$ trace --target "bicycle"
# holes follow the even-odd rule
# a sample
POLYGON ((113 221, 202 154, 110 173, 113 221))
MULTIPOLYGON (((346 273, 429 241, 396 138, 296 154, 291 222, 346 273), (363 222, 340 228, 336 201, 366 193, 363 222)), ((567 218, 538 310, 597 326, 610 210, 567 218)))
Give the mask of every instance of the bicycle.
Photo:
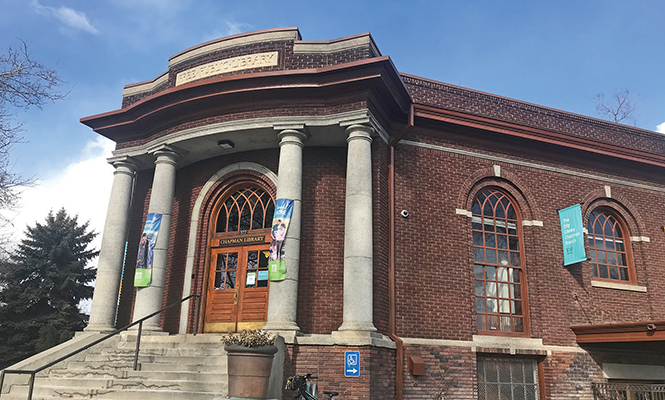
MULTIPOLYGON (((298 393, 294 399, 300 399, 301 397, 306 400, 317 400, 318 396, 316 392, 313 394, 307 391, 307 382, 313 380, 317 379, 319 378, 310 374, 305 375, 295 376, 287 378, 286 389, 292 390, 296 391, 297 389, 298 393)), ((334 400, 334 397, 340 393, 329 391, 324 391, 323 393, 328 396, 327 400, 334 400)))

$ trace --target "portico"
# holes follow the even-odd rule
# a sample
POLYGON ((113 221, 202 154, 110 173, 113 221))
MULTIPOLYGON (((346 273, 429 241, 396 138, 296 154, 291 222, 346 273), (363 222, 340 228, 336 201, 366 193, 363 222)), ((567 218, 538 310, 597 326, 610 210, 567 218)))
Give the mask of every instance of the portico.
MULTIPOLYGON (((209 290, 227 290, 239 284, 249 287, 258 277, 247 264, 240 269, 212 256, 210 235, 243 235, 242 230, 213 233, 213 205, 233 194, 222 188, 240 183, 272 192, 273 200, 282 198, 294 200, 294 208, 284 243, 285 280, 270 281, 264 328, 293 337, 301 332, 299 324, 299 290, 310 283, 301 281, 315 266, 301 263, 302 247, 302 212, 313 205, 303 204, 303 159, 310 148, 345 148, 345 200, 337 199, 344 212, 343 271, 339 307, 341 318, 335 330, 337 336, 366 336, 375 331, 373 301, 373 268, 372 141, 388 142, 391 130, 388 116, 404 119, 409 97, 395 69, 386 57, 381 57, 368 34, 328 43, 299 43, 297 29, 280 29, 224 39, 217 44, 182 52, 170 60, 168 73, 156 79, 125 87, 123 109, 82 119, 84 123, 118 143, 112 162, 117 168, 101 253, 99 276, 106 284, 96 286, 88 331, 107 331, 115 327, 121 274, 125 274, 119 304, 132 302, 132 321, 148 315, 192 293, 204 295, 203 308, 212 306, 205 299, 209 290), (368 53, 352 65, 331 65, 316 69, 281 72, 288 55, 278 50, 259 50, 258 64, 246 63, 251 55, 213 60, 199 67, 191 64, 198 54, 243 46, 248 41, 295 41, 293 51, 299 54, 327 54, 337 48, 362 49, 368 53), (152 279, 148 287, 131 288, 138 239, 148 214, 161 214, 161 223, 152 255, 152 279), (245 153, 257 168, 232 170, 220 177, 213 171, 194 176, 192 172, 198 165, 234 163, 241 166, 245 153), (291 105, 286 116, 270 103, 276 99, 291 105), (384 99, 380 108, 370 110, 368 101, 380 93, 384 99), (345 96, 354 106, 339 109, 337 96, 345 96), (196 205, 197 214, 181 215, 193 211, 181 208, 188 202, 196 205), (173 87, 163 91, 169 76, 178 77, 173 87), (275 158, 276 165, 255 157, 256 153, 275 158), (186 185, 191 180, 208 182, 205 187, 186 185), (227 285, 226 289, 216 286, 222 274, 227 285), (242 272, 246 275, 231 282, 229 276, 242 272), (250 110, 241 116, 234 113, 239 109, 250 110), (255 72, 256 68, 268 68, 271 72, 255 72), (231 143, 219 148, 219 142, 231 143)), ((179 318, 166 317, 167 324, 160 326, 160 316, 145 322, 143 330, 189 332, 193 329, 194 308, 183 306, 179 318)), ((227 307, 242 307, 237 291, 227 307)), ((226 322, 217 328, 232 329, 226 322)), ((127 320, 121 313, 117 320, 127 320)))

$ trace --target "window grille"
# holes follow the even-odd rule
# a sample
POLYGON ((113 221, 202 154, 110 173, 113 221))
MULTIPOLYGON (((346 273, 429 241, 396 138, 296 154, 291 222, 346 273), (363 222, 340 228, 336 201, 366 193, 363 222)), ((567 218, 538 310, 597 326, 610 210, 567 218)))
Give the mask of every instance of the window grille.
POLYGON ((472 208, 472 227, 477 325, 478 331, 517 333, 525 333, 524 319, 526 315, 523 264, 520 221, 512 200, 505 193, 492 189, 485 189, 476 196, 472 208))
POLYGON ((532 359, 511 359, 479 357, 477 361, 478 385, 478 400, 539 400, 539 395, 537 361, 532 359))
POLYGON ((623 227, 619 220, 609 213, 599 210, 594 210, 589 216, 587 225, 589 250, 592 266, 592 277, 598 279, 603 279, 628 283, 634 281, 632 267, 628 249, 630 245, 629 241, 627 242, 623 227))
POLYGON ((241 189, 231 195, 223 202, 219 212, 216 224, 216 233, 237 232, 258 229, 270 228, 272 224, 272 219, 274 211, 274 201, 270 194, 259 188, 253 187, 241 189))

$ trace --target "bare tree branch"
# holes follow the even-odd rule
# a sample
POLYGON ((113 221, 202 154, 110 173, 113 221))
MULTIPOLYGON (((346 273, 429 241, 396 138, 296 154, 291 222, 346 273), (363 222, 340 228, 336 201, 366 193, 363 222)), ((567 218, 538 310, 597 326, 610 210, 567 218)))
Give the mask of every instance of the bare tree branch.
POLYGON ((638 107, 638 103, 631 99, 629 89, 623 89, 621 90, 617 90, 609 103, 605 103, 605 95, 602 93, 595 95, 596 109, 600 115, 604 118, 617 123, 624 121, 624 120, 633 121, 633 125, 635 125, 636 121, 634 114, 638 107))
MULTIPOLYGON (((33 179, 26 178, 13 171, 10 155, 14 145, 21 142, 22 124, 15 121, 15 114, 11 112, 11 108, 20 108, 27 109, 31 107, 41 108, 46 102, 53 102, 64 98, 68 94, 60 92, 58 88, 64 83, 54 69, 46 67, 31 58, 26 43, 22 40, 17 48, 9 47, 6 52, 0 47, 0 210, 12 209, 18 205, 19 196, 21 188, 33 184, 33 179)), ((0 217, 0 225, 9 222, 0 217)))

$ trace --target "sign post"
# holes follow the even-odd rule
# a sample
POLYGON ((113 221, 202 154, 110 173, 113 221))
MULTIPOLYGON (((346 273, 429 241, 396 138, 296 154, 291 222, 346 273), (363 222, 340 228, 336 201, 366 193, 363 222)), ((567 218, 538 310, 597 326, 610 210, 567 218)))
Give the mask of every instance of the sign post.
POLYGON ((345 377, 359 377, 360 373, 359 359, 360 357, 359 351, 345 351, 345 362, 344 373, 345 377))
POLYGON ((583 227, 581 211, 581 206, 578 204, 558 211, 560 220, 564 258, 563 266, 566 266, 584 261, 587 259, 584 246, 583 227))

